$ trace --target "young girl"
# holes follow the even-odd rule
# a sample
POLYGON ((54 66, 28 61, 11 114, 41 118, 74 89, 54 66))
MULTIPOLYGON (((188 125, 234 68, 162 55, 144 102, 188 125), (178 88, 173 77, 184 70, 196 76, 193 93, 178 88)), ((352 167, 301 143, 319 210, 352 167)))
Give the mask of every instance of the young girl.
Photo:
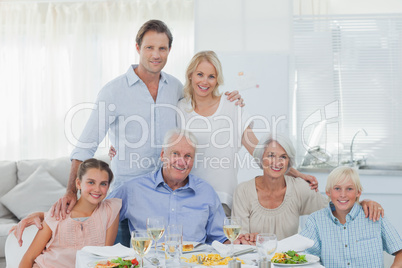
POLYGON ((39 230, 36 236, 21 261, 19 266, 20 268, 43 267, 64 267, 68 268, 75 267, 76 251, 86 246, 105 246, 113 245, 117 234, 119 219, 119 213, 121 206, 121 200, 114 198, 103 201, 107 194, 113 175, 107 163, 96 159, 89 159, 80 164, 77 174, 76 186, 79 191, 81 196, 71 213, 67 214, 66 219, 58 221, 48 213, 43 223, 43 229, 39 230))
POLYGON ((349 267, 383 267, 383 251, 396 256, 392 267, 402 267, 402 239, 395 229, 386 218, 382 218, 378 221, 374 222, 366 218, 362 208, 358 202, 362 189, 358 173, 355 169, 348 167, 338 167, 329 174, 326 187, 326 193, 330 199, 330 203, 328 207, 314 213, 309 216, 305 228, 300 234, 313 240, 315 244, 305 252, 319 256, 324 266, 328 268, 349 267))

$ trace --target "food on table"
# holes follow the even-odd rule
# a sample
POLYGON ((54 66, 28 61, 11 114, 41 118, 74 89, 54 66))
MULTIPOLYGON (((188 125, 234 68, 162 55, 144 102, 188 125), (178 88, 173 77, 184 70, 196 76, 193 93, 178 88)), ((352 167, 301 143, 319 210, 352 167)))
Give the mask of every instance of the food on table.
POLYGON ((95 268, 108 268, 117 267, 120 265, 117 263, 113 263, 109 261, 99 261, 95 266, 95 268))
MULTIPOLYGON (((207 266, 224 265, 228 265, 229 261, 233 260, 233 258, 229 257, 222 258, 224 257, 222 257, 218 254, 194 254, 189 258, 182 257, 183 260, 188 263, 194 263, 198 264, 198 258, 202 259, 203 265, 207 266)), ((236 258, 236 260, 241 261, 242 264, 244 264, 244 261, 238 258, 236 258)))
MULTIPOLYGON (((192 244, 183 244, 182 249, 183 253, 184 252, 192 251, 194 249, 194 245, 192 244)), ((162 243, 162 248, 160 249, 164 251, 165 249, 165 243, 162 243)))
POLYGON ((118 258, 110 260, 104 261, 99 261, 94 268, 109 268, 113 267, 124 268, 130 268, 133 264, 135 268, 139 264, 136 258, 122 258, 118 257, 118 258))
POLYGON ((183 246, 182 250, 185 251, 192 251, 194 249, 194 245, 192 244, 183 244, 183 246))
POLYGON ((290 250, 289 251, 280 253, 274 253, 276 254, 272 257, 271 262, 275 263, 294 264, 300 264, 305 263, 307 262, 306 257, 306 255, 301 255, 296 252, 297 251, 290 250))

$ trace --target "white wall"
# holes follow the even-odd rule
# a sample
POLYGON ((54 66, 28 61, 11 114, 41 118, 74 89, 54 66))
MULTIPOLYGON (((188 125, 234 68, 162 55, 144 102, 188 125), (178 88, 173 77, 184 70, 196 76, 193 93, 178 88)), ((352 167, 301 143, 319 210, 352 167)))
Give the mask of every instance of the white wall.
MULTIPOLYGON (((218 55, 222 63, 225 82, 220 91, 227 91, 239 90, 245 100, 247 111, 252 115, 260 115, 267 120, 267 124, 260 120, 255 122, 255 130, 260 129, 264 132, 282 117, 278 124, 279 131, 286 132, 288 128, 288 63, 291 46, 291 32, 292 4, 291 0, 195 0, 195 52, 203 50, 214 50, 218 55)), ((239 181, 248 180, 262 172, 257 168, 251 168, 249 162, 239 170, 239 181)), ((243 148, 240 154, 241 159, 249 156, 243 148)))
POLYGON ((402 13, 402 1, 398 0, 294 0, 293 5, 294 15, 310 15, 345 14, 367 14, 390 13, 402 13))

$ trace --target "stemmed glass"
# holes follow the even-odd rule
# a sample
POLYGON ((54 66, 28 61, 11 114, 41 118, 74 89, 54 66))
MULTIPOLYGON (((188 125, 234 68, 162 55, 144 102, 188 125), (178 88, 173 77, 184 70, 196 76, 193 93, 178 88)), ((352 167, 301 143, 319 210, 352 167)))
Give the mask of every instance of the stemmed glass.
POLYGON ((230 256, 232 257, 234 253, 234 247, 233 242, 237 239, 240 234, 241 228, 241 222, 240 218, 234 217, 226 217, 224 221, 223 230, 226 236, 230 241, 231 243, 230 256))
POLYGON ((147 229, 148 235, 153 239, 151 240, 155 241, 155 257, 157 257, 157 242, 163 235, 165 231, 165 221, 164 217, 151 217, 147 218, 147 229))
POLYGON ((131 234, 131 242, 134 250, 141 258, 141 263, 140 267, 143 267, 143 261, 144 255, 146 255, 149 251, 151 247, 152 241, 151 237, 150 237, 146 231, 133 231, 131 234))
POLYGON ((264 259, 269 261, 271 260, 271 256, 275 251, 277 247, 277 238, 275 234, 269 233, 262 233, 257 235, 256 241, 256 245, 260 258, 260 260, 264 260, 264 259))

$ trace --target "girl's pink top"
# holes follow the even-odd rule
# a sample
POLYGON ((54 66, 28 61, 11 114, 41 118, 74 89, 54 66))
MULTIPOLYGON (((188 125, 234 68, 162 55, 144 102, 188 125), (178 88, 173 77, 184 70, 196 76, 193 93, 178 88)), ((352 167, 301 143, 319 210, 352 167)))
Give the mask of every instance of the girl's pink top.
POLYGON ((122 202, 121 199, 112 198, 102 201, 88 219, 82 222, 70 218, 71 213, 67 215, 65 220, 57 221, 54 217, 50 217, 50 213, 46 214, 45 221, 52 231, 52 236, 50 240, 47 244, 44 250, 35 260, 35 265, 32 267, 61 268, 63 267, 68 268, 75 267, 76 252, 86 246, 105 246, 106 232, 116 218, 120 210, 122 202))

